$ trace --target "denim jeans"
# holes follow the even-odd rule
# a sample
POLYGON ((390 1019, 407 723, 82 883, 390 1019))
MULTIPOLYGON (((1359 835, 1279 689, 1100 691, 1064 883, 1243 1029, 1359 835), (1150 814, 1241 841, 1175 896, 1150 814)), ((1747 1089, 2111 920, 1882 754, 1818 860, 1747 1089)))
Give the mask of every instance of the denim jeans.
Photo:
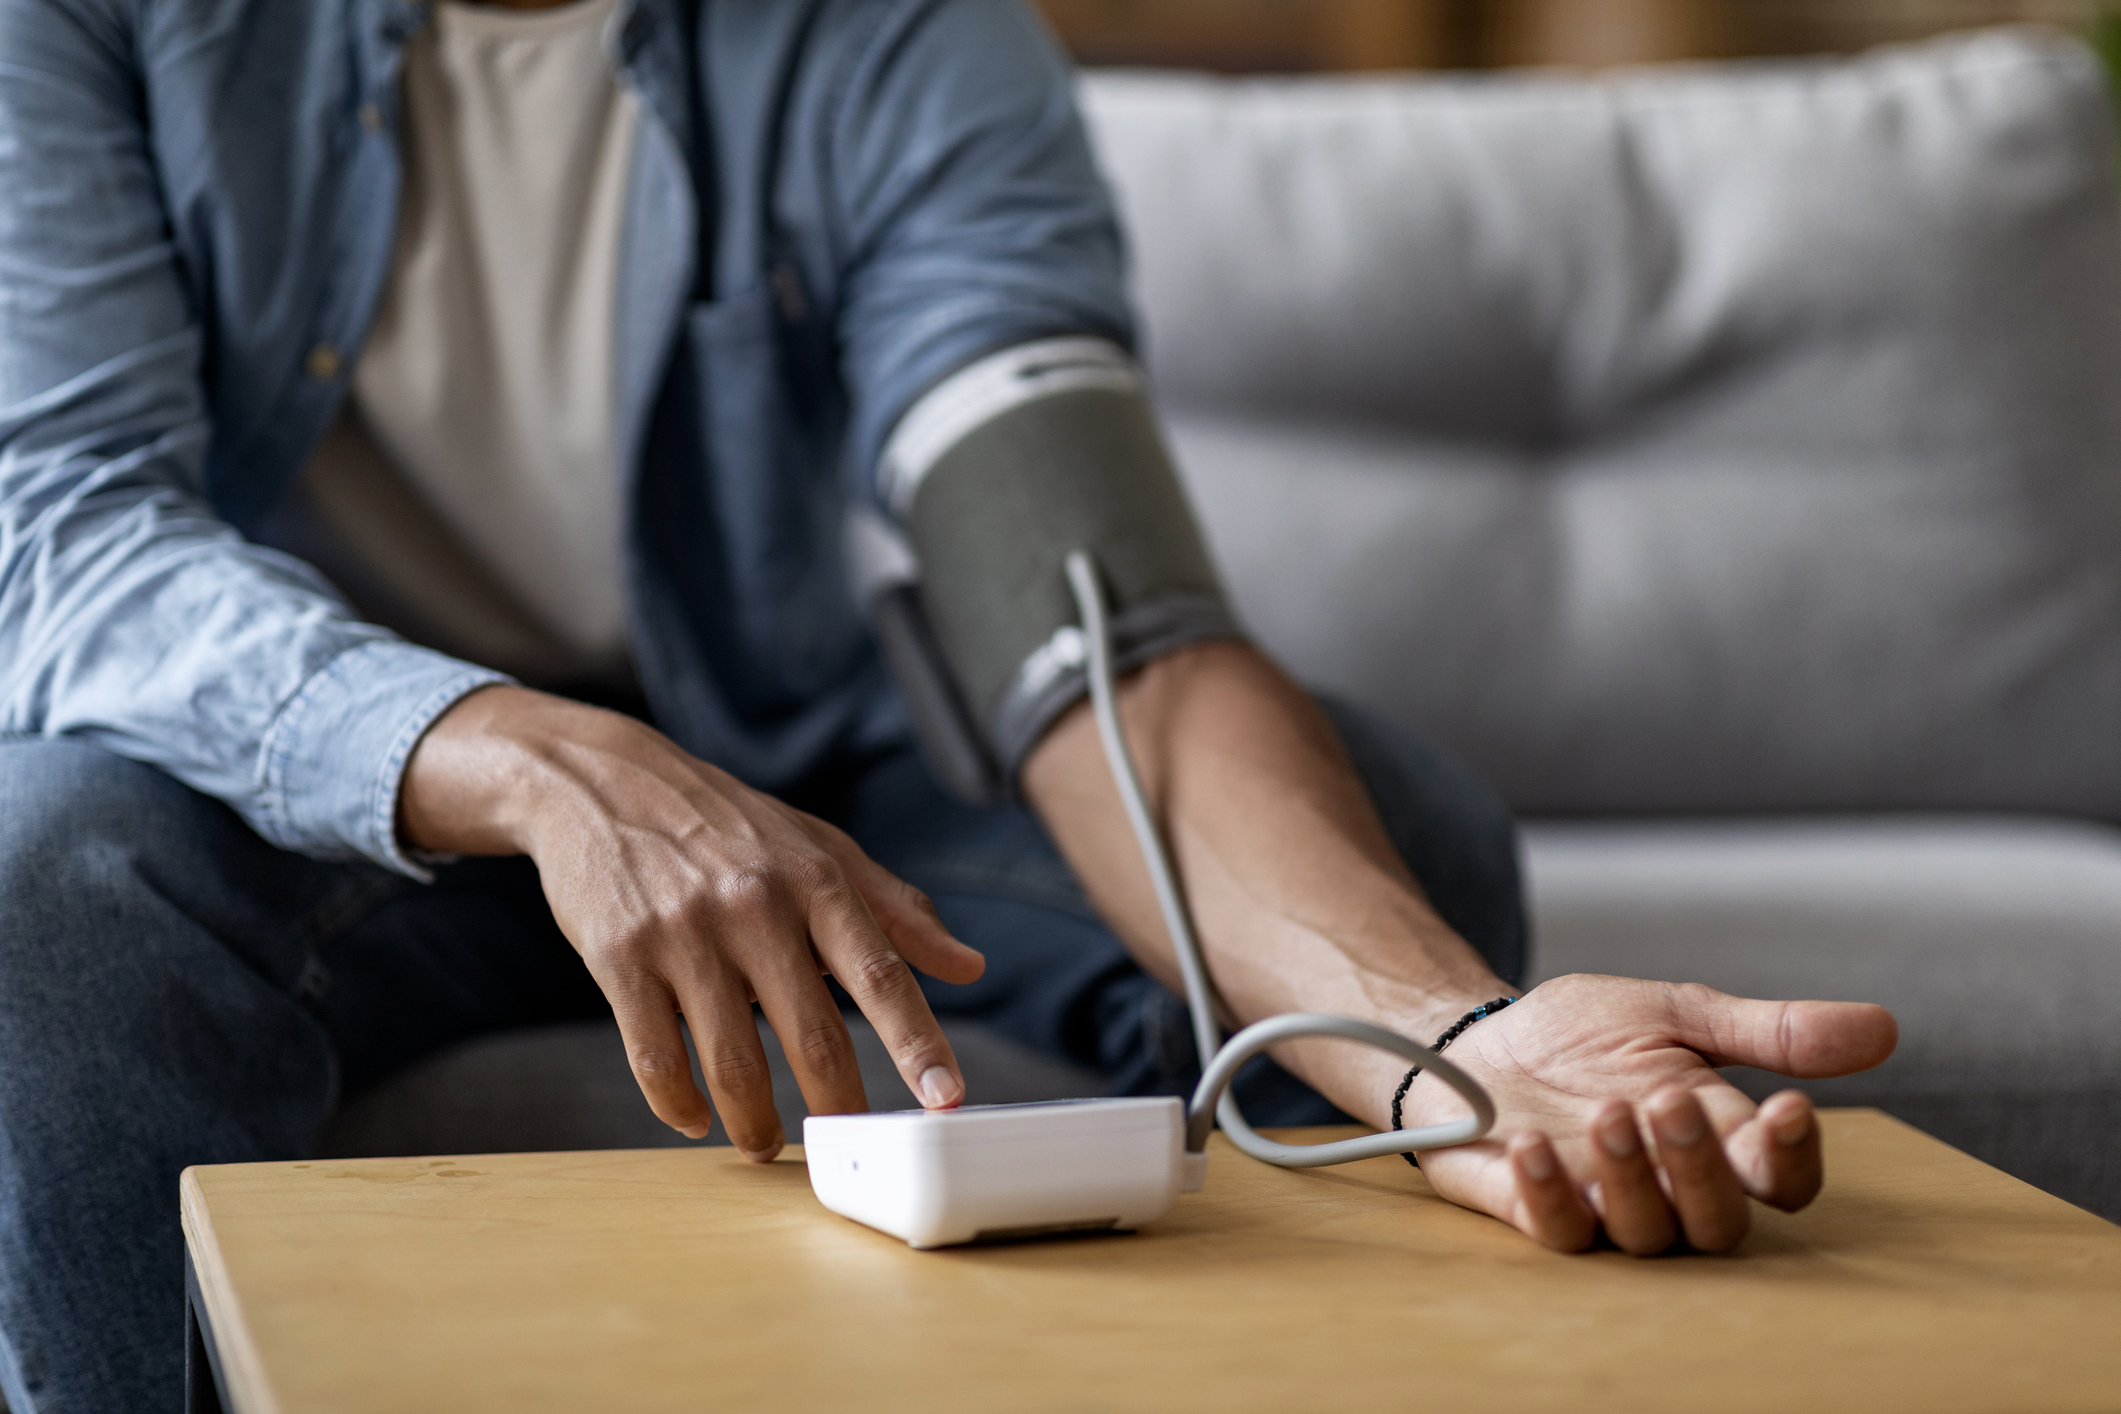
MULTIPOLYGON (((494 1030, 599 1014, 603 999, 552 920, 527 860, 464 860, 423 886, 374 866, 312 860, 270 847, 229 810, 159 771, 75 741, 0 739, 0 1297, 0 1383, 15 1414, 138 1414, 181 1406, 183 1283, 176 1179, 184 1165, 296 1158, 307 1152, 340 1098, 449 1043, 494 1030)), ((1104 1071, 1120 1093, 1176 1093, 1188 1087, 1194 1066, 1183 1004, 1143 974, 1093 912, 1035 819, 1019 808, 966 808, 940 795, 916 758, 901 750, 804 787, 796 801, 844 827, 880 862, 930 893, 951 931, 988 955, 988 974, 967 988, 927 984, 937 1013, 980 1019, 1019 1041, 1104 1071)), ((1336 708, 1335 719, 1394 839, 1439 911, 1510 979, 1521 970, 1526 940, 1512 826, 1498 803, 1448 760, 1374 722, 1336 708)), ((1332 1107, 1262 1057, 1240 1078, 1240 1096, 1256 1123, 1330 1120, 1332 1107)))

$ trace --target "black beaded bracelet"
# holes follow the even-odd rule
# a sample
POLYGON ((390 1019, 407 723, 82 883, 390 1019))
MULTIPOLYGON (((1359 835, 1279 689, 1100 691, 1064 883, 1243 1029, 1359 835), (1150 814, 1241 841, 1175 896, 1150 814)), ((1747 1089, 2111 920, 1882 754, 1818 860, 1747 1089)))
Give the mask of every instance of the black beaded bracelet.
MULTIPOLYGON (((1472 1025, 1512 1005, 1518 998, 1511 996, 1503 996, 1473 1009, 1444 1031, 1430 1049, 1438 1054, 1472 1025)), ((1421 1070, 1419 1065, 1409 1070, 1400 1083, 1393 1097, 1390 1116, 1393 1130, 1403 1129, 1403 1105, 1412 1083, 1421 1070)), ((1419 1162, 1412 1153, 1403 1152, 1402 1156, 1414 1168, 1419 1169, 1419 1162)))

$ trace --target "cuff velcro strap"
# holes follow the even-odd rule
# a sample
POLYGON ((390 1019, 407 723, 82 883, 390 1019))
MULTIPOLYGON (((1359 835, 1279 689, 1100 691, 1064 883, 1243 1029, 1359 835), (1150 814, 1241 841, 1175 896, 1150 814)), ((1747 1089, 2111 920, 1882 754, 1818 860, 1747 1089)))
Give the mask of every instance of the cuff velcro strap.
MULTIPOLYGON (((1088 694, 1087 647, 1080 629, 1070 624, 1059 629, 1024 662, 1003 693, 992 714, 994 752, 1014 770, 1058 717, 1088 694)), ((1122 674, 1192 645, 1213 640, 1242 638, 1242 632, 1221 598, 1180 592, 1144 599, 1119 611, 1111 620, 1115 672, 1122 674)))

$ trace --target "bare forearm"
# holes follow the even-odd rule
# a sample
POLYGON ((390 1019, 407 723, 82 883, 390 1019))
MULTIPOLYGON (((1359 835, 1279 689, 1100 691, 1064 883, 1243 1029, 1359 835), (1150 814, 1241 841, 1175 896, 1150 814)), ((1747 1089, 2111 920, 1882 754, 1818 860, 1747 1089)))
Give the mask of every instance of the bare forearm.
MULTIPOLYGON (((1506 987, 1436 915, 1398 855, 1327 719, 1309 697, 1254 649, 1228 643, 1207 645, 1157 662, 1122 684, 1121 709, 1131 748, 1187 889, 1218 990, 1239 1023, 1290 1010, 1315 1010, 1371 1019, 1424 1038, 1506 987)), ((1179 975, 1150 885, 1085 704, 1059 722, 1026 764, 1023 787, 1102 912, 1151 972, 1175 988, 1179 975)), ((1330 1043, 1291 1046, 1277 1056, 1350 1113, 1381 1124, 1400 1064, 1381 1053, 1330 1043)))

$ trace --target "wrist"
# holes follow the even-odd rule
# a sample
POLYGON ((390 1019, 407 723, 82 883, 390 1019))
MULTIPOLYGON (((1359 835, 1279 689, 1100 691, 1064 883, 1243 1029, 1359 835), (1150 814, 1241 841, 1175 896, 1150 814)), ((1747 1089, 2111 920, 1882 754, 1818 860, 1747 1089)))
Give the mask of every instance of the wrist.
POLYGON ((1336 948, 1342 973, 1349 980, 1340 997, 1324 997, 1309 988, 1284 1000, 1279 1010, 1334 1010, 1399 1031, 1427 1045, 1470 1010, 1516 989, 1496 975, 1479 953, 1435 915, 1423 899, 1391 899, 1399 908, 1378 907, 1373 915, 1383 914, 1385 925, 1368 929, 1347 928, 1340 933, 1336 948))
POLYGON ((1472 986, 1459 985, 1430 995, 1418 1012, 1409 1012, 1395 1028, 1432 1049, 1464 1021, 1503 998, 1516 999, 1521 990, 1491 974, 1472 986))
MULTIPOLYGON (((1344 999, 1306 998, 1302 1004, 1278 1008, 1346 1015, 1386 1027, 1428 1048, 1469 1013, 1517 990, 1482 967, 1420 982, 1372 977, 1344 999)), ((1276 1058, 1342 1110, 1378 1130, 1389 1128, 1390 1100, 1409 1067, 1403 1058, 1376 1048, 1324 1042, 1298 1042, 1276 1048, 1276 1058)))
POLYGON ((608 713, 522 687, 502 684, 469 694, 436 720, 408 758, 399 793, 398 830, 405 847, 434 853, 486 855, 536 854, 537 825, 550 812, 542 803, 550 794, 551 765, 560 744, 591 732, 608 713))

